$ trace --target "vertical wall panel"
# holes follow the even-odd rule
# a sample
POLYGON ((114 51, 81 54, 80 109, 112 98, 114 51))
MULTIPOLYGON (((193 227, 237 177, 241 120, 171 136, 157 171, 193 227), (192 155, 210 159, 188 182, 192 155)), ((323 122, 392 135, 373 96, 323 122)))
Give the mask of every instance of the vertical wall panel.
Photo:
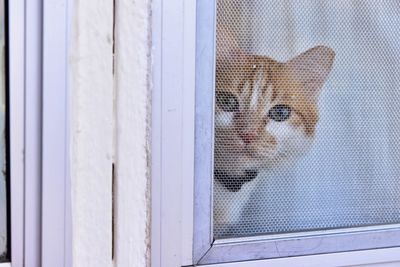
POLYGON ((149 208, 149 174, 149 113, 150 101, 149 92, 150 58, 150 39, 149 16, 150 0, 144 0, 134 1, 130 0, 116 0, 115 57, 115 102, 116 106, 115 143, 116 147, 114 195, 115 221, 115 261, 117 267, 132 266, 149 266, 149 223, 150 219, 149 208))
POLYGON ((75 1, 73 15, 73 26, 72 31, 69 63, 70 77, 70 99, 71 117, 70 121, 71 129, 71 137, 70 142, 72 202, 73 266, 94 267, 112 266, 112 176, 113 140, 113 7, 113 1, 99 0, 88 0, 86 1, 75 1))

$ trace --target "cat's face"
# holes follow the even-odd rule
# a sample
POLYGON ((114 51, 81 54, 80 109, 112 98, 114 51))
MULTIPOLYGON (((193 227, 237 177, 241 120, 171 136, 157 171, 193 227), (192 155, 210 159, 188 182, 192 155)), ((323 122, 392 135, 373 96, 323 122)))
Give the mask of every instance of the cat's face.
POLYGON ((298 157, 308 150, 313 140, 318 119, 318 111, 317 102, 320 91, 331 69, 334 58, 334 52, 330 48, 319 46, 307 51, 285 63, 281 63, 267 57, 255 56, 235 51, 217 59, 215 123, 215 171, 230 177, 241 179, 247 175, 253 175, 263 169, 267 169, 298 157))

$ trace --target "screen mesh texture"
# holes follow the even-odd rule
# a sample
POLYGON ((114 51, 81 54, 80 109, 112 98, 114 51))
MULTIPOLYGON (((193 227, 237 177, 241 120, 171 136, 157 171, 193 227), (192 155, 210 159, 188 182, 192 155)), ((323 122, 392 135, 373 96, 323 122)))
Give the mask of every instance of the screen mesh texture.
POLYGON ((214 234, 216 238, 235 237, 400 223, 400 74, 400 1, 380 1, 368 0, 361 1, 273 0, 217 0, 217 20, 214 167, 214 234))

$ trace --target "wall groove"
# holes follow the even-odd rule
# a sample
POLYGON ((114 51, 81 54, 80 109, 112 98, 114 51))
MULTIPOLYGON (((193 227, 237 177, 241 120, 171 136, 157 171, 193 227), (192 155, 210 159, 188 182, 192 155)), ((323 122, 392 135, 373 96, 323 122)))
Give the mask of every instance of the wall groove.
POLYGON ((116 181, 114 194, 115 198, 115 232, 114 263, 116 267, 135 266, 149 266, 150 259, 149 246, 149 228, 150 214, 149 205, 150 201, 149 180, 150 169, 149 164, 150 145, 149 140, 149 112, 150 98, 149 85, 151 61, 150 56, 150 29, 149 25, 150 11, 150 0, 115 0, 115 95, 115 107, 116 111, 115 126, 115 177, 116 181))

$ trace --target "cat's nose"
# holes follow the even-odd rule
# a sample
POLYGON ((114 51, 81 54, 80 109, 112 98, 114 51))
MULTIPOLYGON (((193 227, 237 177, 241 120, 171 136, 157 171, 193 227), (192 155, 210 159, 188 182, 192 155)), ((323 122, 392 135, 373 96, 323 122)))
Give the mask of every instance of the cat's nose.
POLYGON ((257 135, 256 133, 252 132, 248 132, 246 133, 241 133, 240 136, 243 141, 245 144, 249 144, 253 142, 256 139, 257 135))

